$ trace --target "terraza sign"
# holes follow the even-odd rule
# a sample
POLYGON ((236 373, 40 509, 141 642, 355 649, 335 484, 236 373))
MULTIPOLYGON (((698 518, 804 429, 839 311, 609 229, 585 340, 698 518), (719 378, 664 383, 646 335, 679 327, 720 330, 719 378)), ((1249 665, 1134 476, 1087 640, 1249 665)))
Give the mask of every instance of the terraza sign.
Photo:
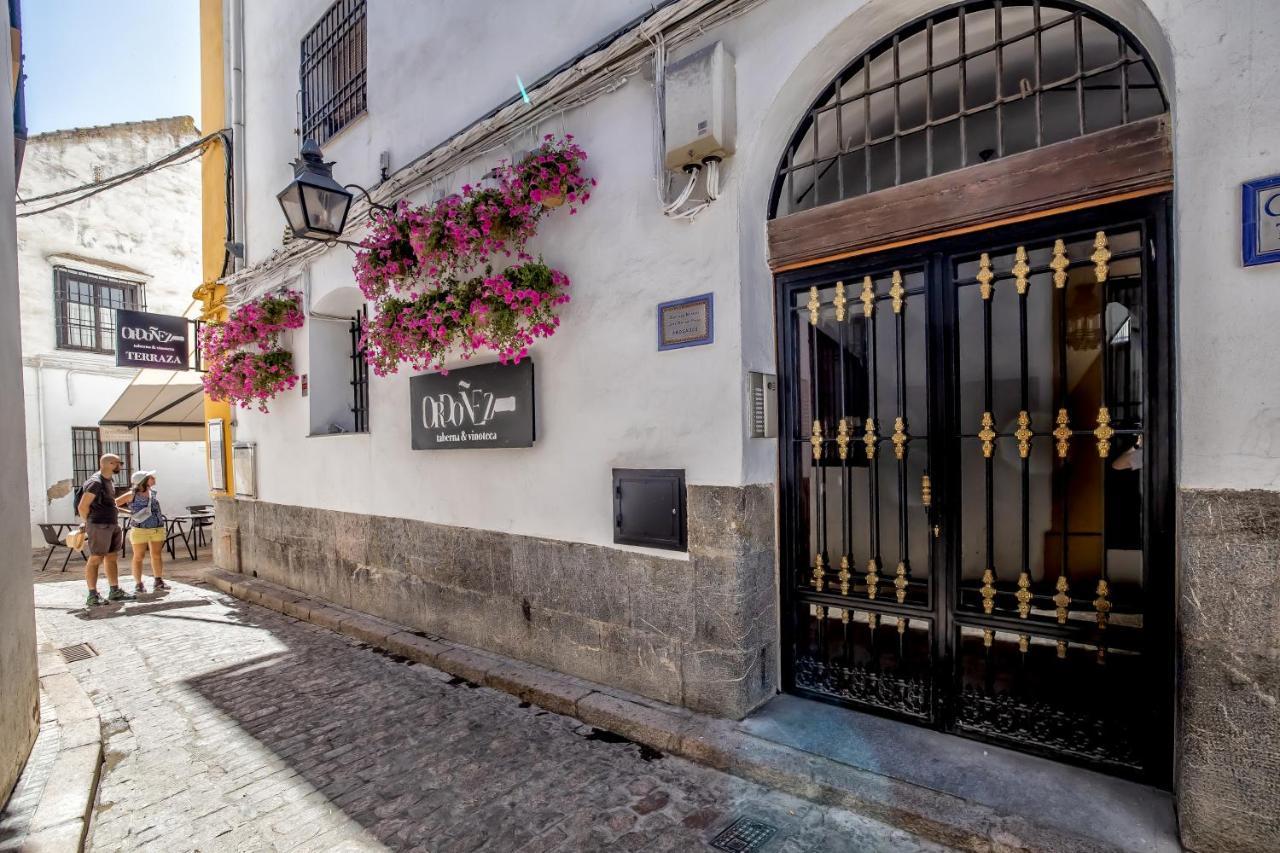
POLYGON ((412 448, 416 450, 528 447, 535 441, 534 400, 534 369, 532 361, 527 359, 515 365, 490 364, 451 371, 447 374, 426 374, 410 378, 410 390, 412 421, 412 448))
POLYGON ((188 354, 189 321, 183 317, 120 309, 116 313, 116 365, 122 367, 179 370, 188 370, 188 354))

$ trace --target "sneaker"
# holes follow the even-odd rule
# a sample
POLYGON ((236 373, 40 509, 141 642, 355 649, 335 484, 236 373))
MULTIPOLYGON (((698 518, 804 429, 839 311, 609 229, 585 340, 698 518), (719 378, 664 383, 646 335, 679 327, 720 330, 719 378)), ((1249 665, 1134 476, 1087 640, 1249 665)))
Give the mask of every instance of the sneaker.
POLYGON ((104 605, 107 603, 99 594, 96 589, 88 592, 85 606, 92 607, 104 605))
POLYGON ((157 592, 164 590, 166 591, 170 589, 166 582, 161 578, 158 578, 154 580, 153 590, 157 592))
POLYGON ((138 596, 147 594, 147 590, 144 582, 140 582, 135 584, 134 595, 138 596))
POLYGON ((136 600, 136 596, 125 592, 117 586, 110 588, 107 598, 108 602, 129 601, 136 600))

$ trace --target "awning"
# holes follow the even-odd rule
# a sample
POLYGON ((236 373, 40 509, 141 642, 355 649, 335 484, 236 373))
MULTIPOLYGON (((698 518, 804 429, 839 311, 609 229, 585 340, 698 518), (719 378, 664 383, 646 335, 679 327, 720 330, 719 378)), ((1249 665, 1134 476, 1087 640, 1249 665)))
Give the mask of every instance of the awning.
POLYGON ((205 432, 203 390, 199 373, 192 371, 176 371, 142 369, 99 422, 102 439, 108 441, 205 441, 205 432))

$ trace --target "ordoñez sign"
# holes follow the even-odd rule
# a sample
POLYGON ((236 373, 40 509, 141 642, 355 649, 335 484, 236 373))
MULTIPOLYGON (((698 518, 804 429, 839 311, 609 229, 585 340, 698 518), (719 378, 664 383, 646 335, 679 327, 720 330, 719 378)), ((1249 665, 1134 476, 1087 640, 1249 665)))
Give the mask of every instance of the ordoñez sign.
POLYGON ((122 367, 179 370, 189 370, 188 344, 189 332, 189 321, 184 317, 149 313, 122 309, 117 311, 116 350, 116 365, 122 367))
POLYGON ((533 362, 526 359, 515 365, 490 364, 450 371, 447 375, 428 374, 411 377, 412 449, 531 447, 535 439, 533 362))

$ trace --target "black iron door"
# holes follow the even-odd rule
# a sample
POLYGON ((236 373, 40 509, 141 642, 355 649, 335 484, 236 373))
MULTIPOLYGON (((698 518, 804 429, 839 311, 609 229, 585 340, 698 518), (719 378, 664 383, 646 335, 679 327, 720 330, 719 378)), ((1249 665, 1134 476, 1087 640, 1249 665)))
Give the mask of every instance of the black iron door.
POLYGON ((1166 209, 1160 200, 1120 205, 779 276, 779 293, 785 686, 792 691, 1166 785, 1169 777, 1172 690, 1171 408, 1170 287, 1164 254, 1166 209))

